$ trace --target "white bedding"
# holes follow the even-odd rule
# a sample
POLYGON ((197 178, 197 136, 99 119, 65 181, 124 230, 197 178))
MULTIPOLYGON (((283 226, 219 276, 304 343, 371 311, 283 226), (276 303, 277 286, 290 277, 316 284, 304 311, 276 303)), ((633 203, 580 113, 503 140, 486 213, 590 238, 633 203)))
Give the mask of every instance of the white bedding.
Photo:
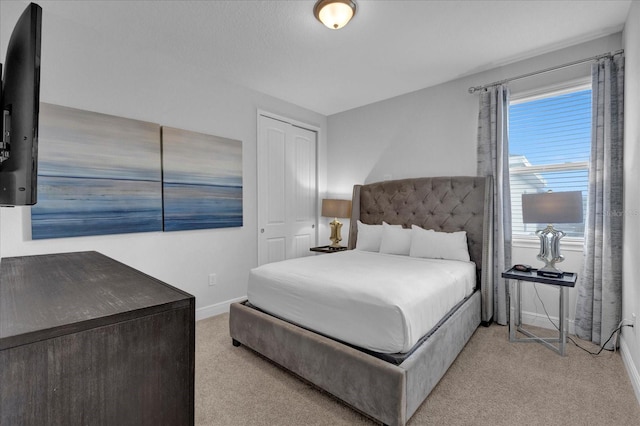
POLYGON ((382 353, 398 353, 407 352, 448 312, 460 301, 472 293, 475 286, 476 269, 474 263, 470 262, 436 259, 428 259, 355 250, 348 250, 343 252, 299 258, 260 266, 250 272, 248 287, 248 298, 250 303, 267 312, 304 327, 359 347, 382 353))

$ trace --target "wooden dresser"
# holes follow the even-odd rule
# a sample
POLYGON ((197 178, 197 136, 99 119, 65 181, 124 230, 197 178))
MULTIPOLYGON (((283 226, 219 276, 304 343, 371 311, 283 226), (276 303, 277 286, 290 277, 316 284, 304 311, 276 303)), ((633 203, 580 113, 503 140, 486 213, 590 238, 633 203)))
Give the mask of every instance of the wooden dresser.
POLYGON ((80 252, 61 254, 7 258, 0 261, 0 425, 193 425, 194 419, 195 297, 96 252, 80 252))

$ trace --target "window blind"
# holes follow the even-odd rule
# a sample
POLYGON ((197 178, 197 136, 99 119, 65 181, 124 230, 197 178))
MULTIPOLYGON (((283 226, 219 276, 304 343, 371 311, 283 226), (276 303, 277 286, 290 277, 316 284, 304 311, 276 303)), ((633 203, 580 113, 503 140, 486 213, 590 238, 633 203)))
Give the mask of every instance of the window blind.
MULTIPOLYGON (((510 103, 509 112, 509 164, 511 192, 513 235, 518 236, 532 235, 547 224, 523 224, 522 217, 521 194, 526 193, 576 191, 583 191, 583 209, 585 208, 588 185, 588 171, 591 143, 591 89, 582 86, 572 91, 565 91, 561 94, 551 93, 533 98, 516 100, 510 103)), ((584 237, 584 223, 581 224, 564 224, 559 228, 572 237, 584 237)))

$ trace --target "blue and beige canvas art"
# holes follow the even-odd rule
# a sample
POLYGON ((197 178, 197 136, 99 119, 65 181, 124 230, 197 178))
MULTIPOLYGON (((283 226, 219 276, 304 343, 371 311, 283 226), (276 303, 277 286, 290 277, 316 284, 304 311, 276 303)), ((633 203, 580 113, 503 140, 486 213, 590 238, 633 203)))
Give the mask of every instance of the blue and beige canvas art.
POLYGON ((162 200, 160 126, 156 124, 42 103, 40 107, 39 132, 38 202, 31 210, 32 238, 37 239, 157 231, 162 231, 162 200))
POLYGON ((163 176, 164 230, 171 231, 234 227, 241 227, 243 222, 242 143, 241 141, 162 126, 163 176))

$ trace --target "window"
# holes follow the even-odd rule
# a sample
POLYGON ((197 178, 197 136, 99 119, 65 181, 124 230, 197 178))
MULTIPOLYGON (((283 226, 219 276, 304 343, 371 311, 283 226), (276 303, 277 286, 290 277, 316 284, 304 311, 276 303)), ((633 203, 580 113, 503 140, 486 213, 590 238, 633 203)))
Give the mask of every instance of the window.
MULTIPOLYGON (((525 193, 573 191, 583 191, 583 208, 586 208, 586 201, 588 186, 588 174, 591 140, 591 84, 583 84, 572 88, 511 100, 509 110, 509 165, 512 211, 512 231, 514 237, 535 235, 536 230, 543 228, 547 224, 523 224, 522 219, 521 195, 525 193)), ((563 224, 557 228, 565 231, 568 237, 584 238, 584 223, 579 224, 563 224)))

